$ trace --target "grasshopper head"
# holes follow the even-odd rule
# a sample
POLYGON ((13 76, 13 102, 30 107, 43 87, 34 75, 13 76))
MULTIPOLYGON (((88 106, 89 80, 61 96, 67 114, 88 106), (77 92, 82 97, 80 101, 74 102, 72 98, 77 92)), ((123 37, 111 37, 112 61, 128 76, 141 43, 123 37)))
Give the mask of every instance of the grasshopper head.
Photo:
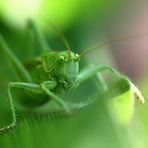
POLYGON ((50 76, 55 79, 59 81, 62 81, 71 82, 75 80, 77 75, 79 71, 79 64, 80 56, 77 54, 70 51, 70 52, 66 50, 67 51, 55 52, 48 52, 43 54, 42 57, 42 64, 44 69, 47 74, 48 72, 50 76))
POLYGON ((79 71, 79 63, 78 63, 80 59, 80 56, 77 54, 70 51, 71 52, 67 51, 62 51, 57 53, 56 54, 56 61, 55 65, 54 70, 56 77, 58 77, 59 80, 70 81, 76 80, 75 79, 79 71))

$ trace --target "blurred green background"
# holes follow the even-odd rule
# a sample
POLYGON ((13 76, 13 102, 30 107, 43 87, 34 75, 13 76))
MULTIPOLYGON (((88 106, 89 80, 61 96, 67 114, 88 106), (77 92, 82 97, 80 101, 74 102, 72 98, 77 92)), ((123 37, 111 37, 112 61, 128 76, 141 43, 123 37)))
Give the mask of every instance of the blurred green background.
MULTIPOLYGON (((104 100, 113 98, 112 94, 120 87, 120 82, 112 85, 110 81, 107 83, 110 88, 109 94, 104 94, 101 86, 97 86, 93 80, 85 83, 75 91, 67 94, 64 98, 72 98, 69 100, 77 102, 86 101, 90 99, 96 99, 93 103, 82 109, 74 111, 70 118, 60 117, 52 118, 47 109, 46 113, 42 113, 43 107, 33 112, 27 111, 23 111, 17 107, 18 121, 17 128, 8 133, 0 135, 0 147, 3 148, 39 148, 43 147, 60 148, 108 148, 148 148, 148 122, 147 118, 148 108, 147 100, 148 78, 147 76, 148 72, 147 66, 148 62, 148 37, 145 36, 132 39, 95 50, 81 59, 80 68, 84 67, 91 64, 97 65, 103 63, 113 65, 128 76, 139 88, 142 92, 146 100, 144 105, 139 104, 136 100, 134 114, 131 120, 126 122, 133 112, 133 106, 131 106, 130 93, 128 90, 124 91, 113 99, 118 99, 122 101, 118 104, 126 104, 119 107, 119 115, 110 104, 109 108, 104 100), (115 113, 111 114, 112 109, 115 113)), ((32 43, 26 28, 26 20, 31 17, 37 22, 51 47, 55 49, 63 50, 63 46, 58 37, 50 27, 50 21, 61 30, 69 42, 73 51, 78 53, 100 42, 124 35, 133 34, 140 32, 148 32, 148 17, 147 19, 148 7, 147 2, 143 0, 140 1, 136 0, 86 0, 0 0, 0 31, 3 35, 14 52, 21 61, 25 62, 34 56, 34 52, 32 43)), ((6 92, 7 86, 9 81, 15 81, 15 78, 0 49, 0 122, 0 127, 11 122, 11 113, 6 92)))

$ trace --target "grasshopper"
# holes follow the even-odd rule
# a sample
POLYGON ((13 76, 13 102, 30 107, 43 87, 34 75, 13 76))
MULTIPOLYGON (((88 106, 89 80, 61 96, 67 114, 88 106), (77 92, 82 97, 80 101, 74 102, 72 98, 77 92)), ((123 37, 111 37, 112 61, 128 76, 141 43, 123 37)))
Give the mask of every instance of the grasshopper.
MULTIPOLYGON (((53 26, 52 26, 55 31, 59 34, 65 46, 66 50, 57 52, 55 51, 51 51, 48 45, 45 40, 43 35, 37 25, 31 20, 28 21, 28 26, 33 32, 36 37, 38 42, 40 46, 40 55, 29 64, 34 66, 30 69, 29 69, 21 63, 21 62, 15 55, 7 44, 2 35, 0 35, 0 49, 3 53, 11 66, 14 72, 17 77, 17 82, 9 82, 7 90, 9 100, 12 113, 13 121, 10 125, 0 128, 0 133, 6 132, 15 127, 17 123, 15 110, 13 101, 14 101, 12 93, 12 88, 23 89, 27 95, 29 99, 24 101, 23 99, 22 102, 26 108, 31 106, 30 105, 38 107, 46 103, 51 100, 55 101, 59 106, 66 116, 67 115, 71 114, 71 108, 58 94, 65 93, 71 89, 78 87, 82 83, 90 78, 95 76, 99 73, 105 70, 109 71, 115 75, 120 77, 124 77, 127 81, 131 82, 128 78, 119 72, 114 68, 108 65, 103 65, 105 64, 85 68, 79 72, 79 62, 81 57, 90 52, 100 47, 105 46, 109 44, 114 43, 133 37, 138 35, 131 35, 124 37, 117 38, 104 42, 86 50, 79 54, 72 52, 68 43, 68 42, 62 33, 53 26)), ((132 85, 135 90, 135 94, 138 96, 143 103, 144 99, 139 90, 132 84, 132 85)))

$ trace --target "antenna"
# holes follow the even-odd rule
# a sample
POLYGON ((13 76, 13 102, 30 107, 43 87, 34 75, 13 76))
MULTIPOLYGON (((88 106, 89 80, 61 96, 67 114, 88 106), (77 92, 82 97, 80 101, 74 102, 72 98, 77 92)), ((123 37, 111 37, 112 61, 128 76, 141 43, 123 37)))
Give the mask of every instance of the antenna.
POLYGON ((109 40, 106 41, 96 45, 93 47, 89 48, 85 50, 81 53, 80 52, 80 57, 85 55, 90 52, 98 48, 106 46, 113 43, 117 43, 124 40, 130 39, 136 37, 140 37, 148 34, 148 33, 138 33, 136 34, 132 34, 125 36, 121 36, 123 37, 116 38, 109 40))
MULTIPOLYGON (((69 52, 69 56, 71 56, 71 49, 69 44, 63 33, 59 30, 58 31, 57 27, 54 26, 56 25, 54 25, 48 20, 48 21, 50 25, 55 31, 59 36, 60 39, 63 43, 65 47, 68 51, 69 52)), ((39 19, 45 18, 43 16, 39 16, 39 19)), ((47 19, 43 19, 46 20, 47 20, 47 19)))
POLYGON ((50 25, 55 31, 59 36, 65 47, 69 52, 70 55, 71 50, 70 46, 68 42, 63 33, 56 28, 51 22, 50 25))

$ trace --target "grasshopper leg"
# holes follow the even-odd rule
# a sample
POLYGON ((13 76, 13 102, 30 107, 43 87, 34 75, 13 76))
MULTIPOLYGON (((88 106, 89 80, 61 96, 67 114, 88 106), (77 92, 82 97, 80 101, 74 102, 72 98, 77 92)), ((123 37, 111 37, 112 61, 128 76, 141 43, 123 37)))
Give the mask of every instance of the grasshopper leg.
POLYGON ((38 49, 40 53, 41 53, 50 49, 50 48, 45 39, 41 31, 38 26, 33 20, 29 19, 27 23, 27 26, 32 38, 33 38, 34 41, 35 39, 35 44, 37 44, 36 48, 38 49))
MULTIPOLYGON (((90 78, 96 76, 97 73, 101 74, 99 73, 106 70, 107 70, 116 75, 120 77, 124 77, 123 74, 121 74, 114 68, 108 65, 105 65, 103 64, 101 65, 88 67, 81 71, 78 75, 76 81, 76 86, 80 84, 90 78)), ((98 77, 98 81, 102 81, 101 82, 104 86, 104 88, 106 84, 102 76, 101 75, 98 77)), ((125 79, 127 79, 126 76, 125 79)))
POLYGON ((114 68, 108 65, 101 64, 103 65, 100 65, 88 67, 81 71, 78 75, 76 81, 76 85, 75 87, 79 86, 82 83, 88 79, 92 77, 95 77, 97 82, 100 86, 100 83, 102 87, 104 92, 105 92, 109 89, 108 88, 107 84, 101 73, 102 72, 107 70, 108 71, 115 75, 119 78, 120 76, 120 78, 124 78, 125 80, 129 81, 129 79, 127 77, 120 73, 114 68))
POLYGON ((53 93, 53 92, 50 91, 50 89, 48 89, 48 81, 46 81, 42 83, 41 86, 42 90, 52 99, 61 107, 64 109, 65 115, 70 115, 71 113, 71 111, 68 106, 62 99, 63 98, 61 98, 53 93))
POLYGON ((16 125, 17 120, 16 118, 16 114, 13 101, 14 101, 11 91, 12 88, 20 88, 27 89, 25 88, 30 89, 39 89, 40 87, 41 86, 36 84, 30 83, 16 82, 9 82, 8 89, 7 88, 8 97, 9 101, 12 114, 13 121, 12 122, 12 123, 2 128, 0 128, 0 133, 8 132, 9 130, 13 129, 16 125))
POLYGON ((16 76, 18 81, 32 82, 32 79, 29 73, 24 66, 20 61, 15 55, 12 51, 11 49, 6 42, 1 34, 0 35, 0 49, 3 53, 5 57, 10 65, 12 69, 12 70, 16 76))
MULTIPOLYGON (((16 125, 17 120, 16 118, 16 114, 14 106, 14 102, 13 104, 14 100, 12 94, 12 90, 10 89, 15 88, 17 88, 27 90, 25 91, 30 90, 36 92, 41 92, 45 93, 42 90, 40 85, 32 83, 20 82, 9 82, 8 89, 7 88, 8 97, 9 101, 12 114, 13 121, 12 122, 12 123, 4 127, 0 128, 0 133, 8 132, 9 130, 14 128, 16 125)), ((50 87, 48 84, 48 88, 52 89, 53 88, 57 85, 56 84, 53 80, 51 83, 50 81, 50 87)))
POLYGON ((101 85, 99 84, 101 84, 102 87, 104 92, 105 92, 109 89, 108 88, 107 84, 105 80, 100 72, 98 72, 95 76, 95 78, 97 82, 97 84, 101 85))
POLYGON ((10 106, 12 112, 13 122, 10 124, 4 127, 0 128, 0 133, 4 133, 10 130, 11 129, 13 129, 16 125, 16 115, 13 102, 13 98, 11 92, 11 87, 9 84, 7 91, 9 100, 10 106))

